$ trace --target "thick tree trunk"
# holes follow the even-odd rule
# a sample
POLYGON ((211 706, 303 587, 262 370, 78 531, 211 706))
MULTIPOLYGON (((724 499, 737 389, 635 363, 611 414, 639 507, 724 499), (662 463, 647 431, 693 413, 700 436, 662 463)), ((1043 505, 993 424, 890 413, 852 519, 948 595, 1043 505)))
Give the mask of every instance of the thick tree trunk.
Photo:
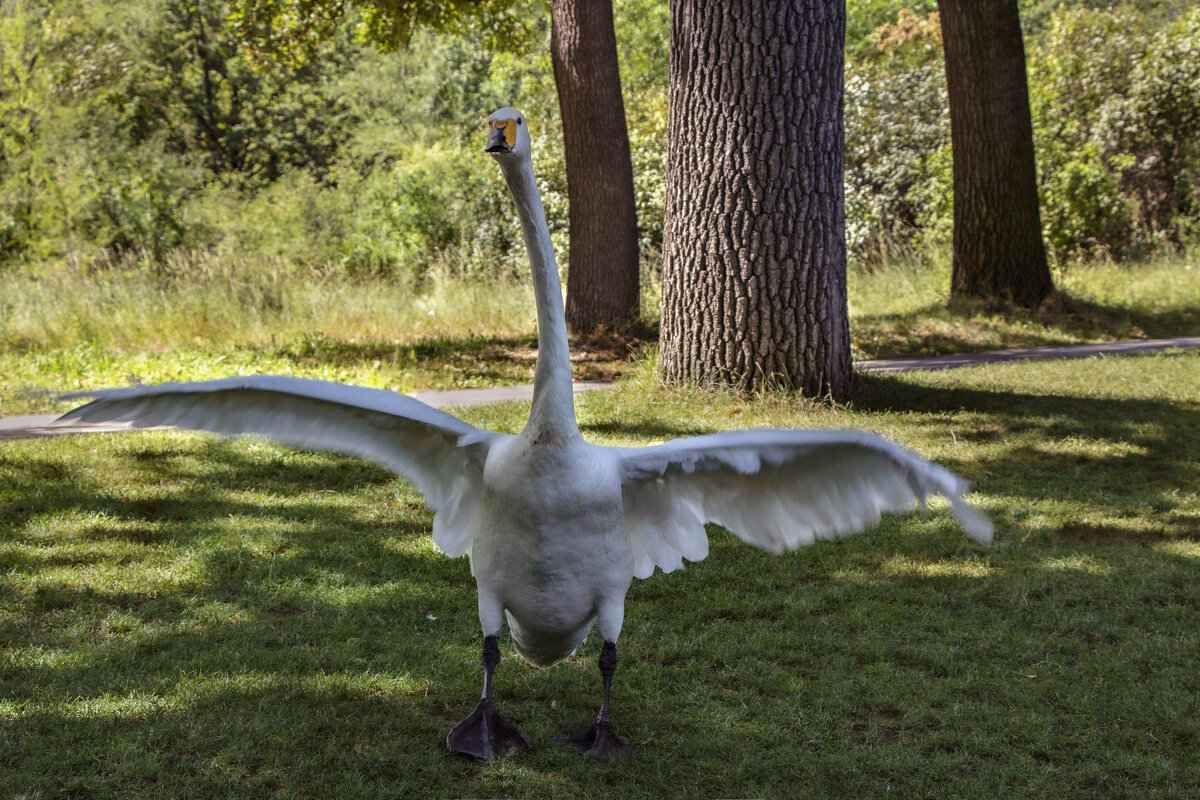
POLYGON ((952 294, 1034 306, 1053 290, 1042 237, 1024 51, 1016 0, 938 0, 943 34, 952 137, 954 200, 952 294))
POLYGON ((776 381, 810 395, 846 396, 852 381, 845 276, 843 177, 843 94, 844 0, 783 0, 774 4, 748 0, 714 3, 697 0, 672 0, 669 93, 670 102, 660 361, 665 379, 757 385, 776 381))
POLYGON ((627 318, 636 318, 639 311, 639 250, 631 156, 619 76, 611 0, 551 0, 553 65, 563 127, 569 202, 569 260, 566 311, 569 327, 583 333, 627 318))

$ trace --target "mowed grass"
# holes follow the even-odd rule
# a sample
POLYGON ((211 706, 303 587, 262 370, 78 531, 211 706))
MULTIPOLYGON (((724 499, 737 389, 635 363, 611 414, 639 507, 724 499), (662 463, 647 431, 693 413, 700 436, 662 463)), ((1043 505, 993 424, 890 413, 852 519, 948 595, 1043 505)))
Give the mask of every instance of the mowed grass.
MULTIPOLYGON (((998 530, 993 547, 971 545, 940 502, 926 515, 892 516, 870 531, 774 558, 712 527, 711 557, 680 572, 636 582, 630 593, 614 692, 615 724, 639 753, 632 763, 596 763, 552 741, 589 723, 600 698, 594 633, 575 658, 543 672, 520 663, 505 640, 495 688, 502 711, 532 738, 534 750, 503 761, 479 764, 447 753, 444 735, 474 705, 480 686, 478 621, 468 564, 436 554, 429 538, 430 517, 412 489, 386 472, 355 460, 174 432, 3 443, 0 459, 0 797, 1095 797, 1182 798, 1200 794, 1200 395, 1200 354, 1169 353, 1138 358, 1011 364, 943 373, 864 377, 851 404, 832 408, 800 399, 661 388, 644 363, 618 389, 579 398, 582 428, 593 441, 627 445, 729 428, 767 426, 866 427, 880 432, 969 477, 998 530)), ((474 423, 512 432, 521 426, 527 407, 510 404, 463 412, 474 423)))

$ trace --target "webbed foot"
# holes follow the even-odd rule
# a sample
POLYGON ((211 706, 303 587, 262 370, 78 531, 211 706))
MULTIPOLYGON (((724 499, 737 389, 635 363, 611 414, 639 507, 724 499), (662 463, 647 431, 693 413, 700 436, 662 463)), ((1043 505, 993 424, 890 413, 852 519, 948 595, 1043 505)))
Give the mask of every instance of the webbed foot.
POLYGON ((569 745, 582 755, 605 759, 613 759, 630 760, 636 751, 617 736, 610 722, 597 720, 587 730, 572 736, 559 737, 557 741, 569 745))
POLYGON ((489 699, 481 700, 474 711, 456 725, 447 736, 447 745, 451 751, 483 760, 490 760, 504 756, 509 756, 530 747, 530 742, 520 730, 502 718, 489 699))

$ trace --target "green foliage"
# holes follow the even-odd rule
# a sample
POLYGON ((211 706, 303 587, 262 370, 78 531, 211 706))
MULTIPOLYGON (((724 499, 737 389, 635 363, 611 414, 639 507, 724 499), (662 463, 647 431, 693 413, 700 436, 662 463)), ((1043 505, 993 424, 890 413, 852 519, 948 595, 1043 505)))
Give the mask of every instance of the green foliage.
POLYGON ((480 35, 491 49, 521 50, 528 35, 529 5, 518 0, 349 0, 233 0, 231 19, 237 26, 242 40, 259 64, 281 59, 296 65, 315 59, 324 43, 335 37, 348 21, 352 23, 360 41, 389 50, 407 45, 416 32, 429 29, 455 34, 480 35))
POLYGON ((1200 213, 1200 199, 1194 191, 1200 158, 1200 10, 1193 10, 1158 28, 1149 27, 1144 16, 1127 9, 1101 11, 1065 10, 1053 14, 1047 34, 1031 58, 1031 97, 1040 159, 1048 241, 1060 257, 1099 252, 1120 258, 1138 249, 1181 244, 1182 236, 1200 213))
POLYGON ((86 184, 87 192, 75 218, 76 232, 113 253, 146 251, 157 261, 176 248, 204 243, 196 240, 202 229, 189 227, 185 216, 187 201, 198 185, 197 170, 187 168, 183 162, 149 148, 136 148, 124 152, 116 151, 94 154, 86 184))
POLYGON ((322 178, 333 165, 339 145, 354 121, 343 98, 331 91, 328 83, 350 67, 354 49, 343 40, 322 47, 316 58, 297 68, 282 66, 254 69, 240 54, 241 39, 227 20, 228 6, 221 0, 164 0, 151 29, 144 32, 131 65, 104 98, 118 108, 119 124, 127 140, 135 145, 159 135, 168 152, 198 156, 213 176, 255 187, 274 181, 287 167, 300 167, 322 178))
POLYGON ((0 265, 32 246, 41 213, 37 198, 48 191, 53 182, 45 150, 41 147, 43 126, 47 121, 48 111, 42 101, 48 92, 51 81, 46 56, 49 49, 48 37, 44 28, 46 13, 23 5, 2 4, 0 8, 0 265))
MULTIPOLYGON (((1163 246, 1176 249, 1197 238, 1200 212, 1200 10, 1168 12, 1169 3, 1144 3, 1100 10, 1043 2, 1028 10, 1036 22, 1026 44, 1045 237, 1051 254, 1058 259, 1135 257, 1163 246)), ((952 217, 952 167, 940 37, 936 13, 924 18, 903 10, 848 51, 846 110, 846 156, 847 238, 852 259, 871 266, 897 255, 906 257, 949 240, 952 217)))
MULTIPOLYGON (((0 4, 0 265, 58 260, 103 265, 130 254, 166 265, 174 250, 285 261, 320 271, 420 282, 432 275, 504 276, 520 261, 516 227, 491 163, 479 155, 480 122, 491 108, 514 104, 538 121, 533 131, 539 179, 556 247, 566 254, 567 197, 557 103, 548 51, 549 18, 539 0, 406 4, 239 0, 58 0, 49 4, 0 4), (391 15, 400 27, 380 28, 381 13, 391 15)), ((1154 0, 1113 9, 1032 1, 1023 3, 1047 242, 1057 257, 1124 257, 1196 240, 1200 233, 1197 12, 1154 0)), ((942 246, 950 238, 952 166, 939 31, 932 0, 851 0, 847 48, 847 232, 852 260, 873 267, 942 246)), ((669 8, 658 0, 615 0, 614 9, 644 261, 652 284, 661 246, 665 170, 669 8)))
POLYGON ((437 146, 415 148, 388 170, 376 170, 363 177, 348 175, 332 201, 339 206, 334 216, 345 224, 338 242, 338 259, 351 275, 385 272, 420 279, 440 265, 456 265, 454 271, 486 270, 489 275, 512 276, 522 269, 523 253, 520 249, 520 227, 492 163, 475 152, 437 146))
POLYGON ((873 49, 872 34, 881 27, 895 22, 900 14, 906 13, 918 16, 927 16, 937 11, 937 0, 847 0, 846 50, 852 60, 858 59, 873 49))
POLYGON ((881 26, 872 33, 862 57, 850 63, 846 77, 846 189, 846 233, 848 250, 860 262, 876 265, 892 257, 910 255, 927 231, 940 231, 952 191, 951 176, 947 168, 950 142, 948 112, 939 23, 935 13, 922 18, 902 10, 895 23, 881 26))

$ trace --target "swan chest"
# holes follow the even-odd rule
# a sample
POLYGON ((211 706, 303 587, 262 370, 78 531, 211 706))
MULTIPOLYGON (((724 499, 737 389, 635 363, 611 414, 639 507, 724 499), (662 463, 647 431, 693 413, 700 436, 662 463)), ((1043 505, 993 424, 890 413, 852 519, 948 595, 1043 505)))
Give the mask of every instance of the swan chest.
POLYGON ((614 595, 624 596, 632 576, 632 557, 624 528, 618 464, 604 451, 578 441, 559 447, 537 447, 517 437, 490 453, 485 468, 480 524, 471 552, 472 566, 482 598, 492 596, 527 630, 567 634, 591 623, 600 604, 614 595))

